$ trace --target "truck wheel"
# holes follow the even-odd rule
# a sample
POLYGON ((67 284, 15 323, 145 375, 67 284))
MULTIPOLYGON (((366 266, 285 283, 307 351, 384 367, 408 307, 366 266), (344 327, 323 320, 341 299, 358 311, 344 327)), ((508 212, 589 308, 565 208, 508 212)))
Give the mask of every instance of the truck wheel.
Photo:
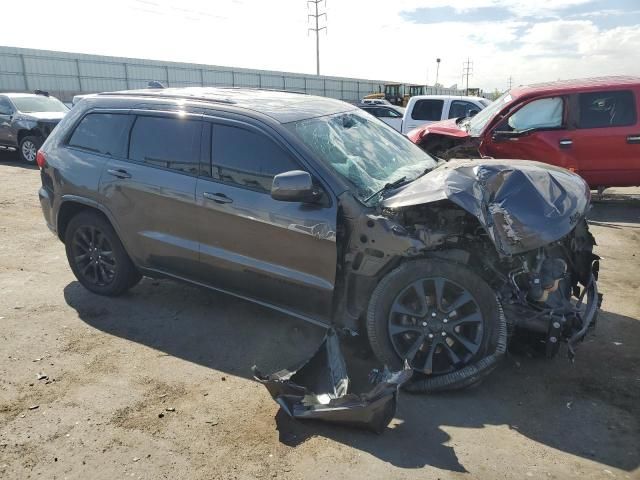
POLYGON ((38 150, 41 146, 43 142, 41 138, 36 136, 25 136, 20 142, 19 149, 19 153, 21 160, 25 162, 30 164, 34 164, 36 160, 36 155, 38 150))
POLYGON ((414 378, 406 387, 410 390, 423 392, 456 389, 470 386, 477 383, 496 366, 497 361, 506 349, 506 321, 494 291, 478 276, 463 266, 439 260, 427 260, 408 261, 385 276, 374 291, 368 308, 366 327, 371 346, 378 359, 394 369, 400 369, 405 358, 414 371, 414 378))
POLYGON ((90 212, 81 212, 70 220, 65 233, 65 244, 67 257, 71 268, 77 279, 85 288, 97 294, 108 296, 117 296, 122 294, 139 282, 141 276, 130 259, 112 226, 101 215, 90 212))

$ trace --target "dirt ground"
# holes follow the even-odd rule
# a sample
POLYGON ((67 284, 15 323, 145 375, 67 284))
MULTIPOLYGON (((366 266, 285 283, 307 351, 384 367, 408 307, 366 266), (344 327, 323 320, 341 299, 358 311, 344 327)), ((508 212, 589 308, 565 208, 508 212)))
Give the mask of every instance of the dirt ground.
MULTIPOLYGON (((605 297, 597 329, 580 347, 574 365, 563 354, 552 360, 510 355, 480 387, 464 392, 426 396, 402 394, 397 418, 383 435, 319 424, 297 423, 283 417, 265 389, 252 380, 250 367, 255 363, 266 371, 294 364, 311 354, 324 335, 321 330, 245 302, 174 282, 145 279, 126 296, 115 299, 101 298, 82 289, 68 267, 63 246, 45 227, 38 202, 39 172, 0 154, 0 477, 4 479, 128 479, 251 479, 255 478, 320 479, 577 478, 583 479, 640 478, 640 202, 602 201, 595 205, 590 218, 602 260, 600 288, 605 297)), ((357 383, 376 362, 358 342, 349 347, 349 364, 357 383)))

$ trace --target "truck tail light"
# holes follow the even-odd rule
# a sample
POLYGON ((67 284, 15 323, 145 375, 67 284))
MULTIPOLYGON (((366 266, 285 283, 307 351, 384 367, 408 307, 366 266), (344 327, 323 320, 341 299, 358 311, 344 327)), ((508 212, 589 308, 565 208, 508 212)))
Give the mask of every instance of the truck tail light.
POLYGON ((37 164, 40 169, 44 168, 46 164, 46 157, 43 151, 42 150, 38 150, 37 152, 36 159, 37 164))

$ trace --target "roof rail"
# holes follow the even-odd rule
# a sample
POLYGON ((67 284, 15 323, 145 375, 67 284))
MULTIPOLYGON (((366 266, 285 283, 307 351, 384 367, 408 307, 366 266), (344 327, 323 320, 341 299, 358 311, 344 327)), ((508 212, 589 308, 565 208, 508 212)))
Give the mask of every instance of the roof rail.
POLYGON ((137 91, 125 91, 121 92, 106 92, 98 93, 98 95, 111 96, 124 96, 137 97, 158 98, 177 99, 197 101, 222 103, 227 104, 235 104, 236 102, 227 98, 219 98, 203 96, 173 94, 171 93, 137 91))

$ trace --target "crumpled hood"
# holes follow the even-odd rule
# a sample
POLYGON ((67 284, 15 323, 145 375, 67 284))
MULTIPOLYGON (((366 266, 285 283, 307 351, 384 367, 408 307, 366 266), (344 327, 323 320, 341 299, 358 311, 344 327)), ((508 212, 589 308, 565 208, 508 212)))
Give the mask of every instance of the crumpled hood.
POLYGON ((420 143, 421 139, 430 134, 437 134, 449 137, 464 138, 469 136, 468 132, 457 125, 457 119, 453 118, 421 126, 410 131, 407 135, 412 142, 417 144, 420 143))
POLYGON ((386 208, 399 208, 445 200, 449 200, 475 216, 486 229, 499 252, 505 256, 536 249, 566 236, 585 214, 590 200, 590 192, 588 186, 581 177, 569 171, 538 162, 519 160, 484 160, 453 160, 410 183, 382 201, 381 205, 386 208))

